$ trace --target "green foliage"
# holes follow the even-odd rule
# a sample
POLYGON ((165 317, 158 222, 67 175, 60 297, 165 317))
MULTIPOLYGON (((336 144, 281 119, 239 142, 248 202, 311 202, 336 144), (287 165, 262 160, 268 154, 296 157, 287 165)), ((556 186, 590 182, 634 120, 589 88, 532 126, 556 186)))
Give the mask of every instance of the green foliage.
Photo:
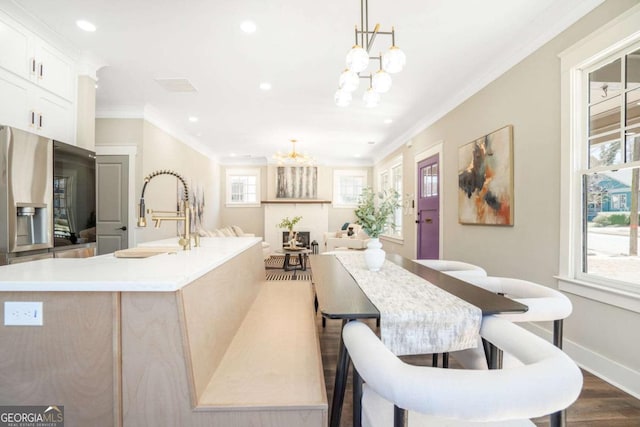
POLYGON ((301 216, 296 216, 291 219, 287 217, 284 218, 280 223, 275 226, 278 228, 284 228, 288 229, 289 232, 293 232, 292 231, 294 227, 302 218, 301 216))
POLYGON ((605 227, 611 225, 611 223, 608 215, 601 213, 600 213, 595 217, 593 218, 592 222, 598 226, 603 227, 605 227))
MULTIPOLYGON (((601 227, 614 226, 626 226, 630 225, 630 213, 626 212, 619 212, 615 213, 609 212, 601 212, 591 221, 596 225, 601 227)), ((640 221, 640 214, 639 216, 639 223, 640 221)))
POLYGON ((388 225, 395 229, 395 224, 393 220, 394 211, 400 206, 399 200, 400 196, 398 192, 394 190, 387 190, 375 193, 372 188, 366 186, 360 196, 358 206, 355 212, 357 218, 357 222, 370 237, 377 238, 383 233, 388 225))
POLYGON ((611 225, 629 225, 630 221, 630 218, 628 214, 623 214, 617 213, 619 214, 613 214, 609 215, 609 220, 611 225))

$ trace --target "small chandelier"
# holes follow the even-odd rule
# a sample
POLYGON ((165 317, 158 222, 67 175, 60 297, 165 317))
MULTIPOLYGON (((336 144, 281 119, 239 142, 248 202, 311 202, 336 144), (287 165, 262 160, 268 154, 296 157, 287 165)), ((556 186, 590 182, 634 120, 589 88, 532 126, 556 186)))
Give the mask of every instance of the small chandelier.
POLYGON ((303 154, 296 151, 295 146, 297 140, 291 138, 290 142, 293 144, 292 151, 288 153, 284 153, 278 152, 272 156, 277 161, 279 165, 290 164, 307 165, 311 165, 314 163, 314 159, 310 156, 305 153, 303 154))
POLYGON ((361 0, 361 30, 356 24, 355 31, 355 44, 346 56, 346 69, 339 75, 338 89, 334 96, 335 104, 341 107, 345 107, 349 105, 352 99, 352 94, 358 87, 361 79, 369 79, 369 86, 363 96, 363 101, 366 107, 375 107, 380 99, 380 94, 388 92, 392 83, 391 74, 401 72, 406 63, 406 56, 402 50, 395 45, 395 30, 393 26, 390 32, 380 31, 380 24, 376 24, 373 30, 369 31, 368 14, 368 0, 361 0), (391 35, 391 46, 384 54, 380 54, 371 58, 369 53, 378 34, 391 35), (371 60, 378 61, 378 70, 365 75, 361 75, 369 66, 371 60))

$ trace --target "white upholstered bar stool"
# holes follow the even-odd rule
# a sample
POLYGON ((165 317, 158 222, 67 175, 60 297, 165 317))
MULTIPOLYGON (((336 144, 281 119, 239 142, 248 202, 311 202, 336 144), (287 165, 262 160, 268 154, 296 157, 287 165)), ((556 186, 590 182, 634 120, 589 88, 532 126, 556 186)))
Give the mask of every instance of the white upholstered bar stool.
POLYGON ((576 400, 582 388, 582 374, 574 362, 559 349, 546 341, 506 320, 489 315, 483 321, 480 332, 483 337, 522 361, 522 366, 508 370, 485 370, 441 369, 430 367, 408 365, 391 353, 365 324, 354 321, 345 325, 343 332, 344 343, 355 368, 364 381, 362 400, 362 426, 367 427, 381 427, 402 426, 408 409, 408 426, 535 426, 529 419, 564 409, 576 400))
MULTIPOLYGON (((463 279, 470 283, 495 293, 500 294, 528 306, 528 311, 520 313, 507 313, 496 315, 512 322, 554 321, 554 331, 553 344, 562 349, 562 321, 572 313, 572 303, 565 295, 558 291, 536 283, 524 280, 504 277, 490 277, 469 276, 463 279)), ((466 368, 481 369, 488 369, 483 349, 480 347, 476 349, 470 349, 452 353, 455 358, 466 368)), ((518 363, 505 353, 503 366, 508 367, 518 363)))
MULTIPOLYGON (((562 348, 563 320, 572 313, 572 303, 565 295, 558 291, 536 283, 519 279, 500 277, 476 277, 463 278, 468 282, 493 292, 498 293, 522 303, 528 306, 528 311, 520 313, 507 313, 495 315, 512 322, 522 322, 553 321, 553 343, 557 348, 562 348)), ((483 343, 479 339, 479 344, 477 348, 450 353, 463 367, 473 369, 488 369, 486 355, 483 343)), ((508 368, 519 366, 521 362, 507 351, 504 351, 499 360, 499 367, 508 368)), ((551 427, 560 427, 566 424, 563 411, 552 415, 550 422, 551 427)))
POLYGON ((474 274, 480 276, 487 276, 486 271, 482 268, 473 264, 460 261, 451 260, 429 259, 417 259, 413 261, 435 270, 448 273, 447 274, 455 272, 469 272, 466 274, 474 274))

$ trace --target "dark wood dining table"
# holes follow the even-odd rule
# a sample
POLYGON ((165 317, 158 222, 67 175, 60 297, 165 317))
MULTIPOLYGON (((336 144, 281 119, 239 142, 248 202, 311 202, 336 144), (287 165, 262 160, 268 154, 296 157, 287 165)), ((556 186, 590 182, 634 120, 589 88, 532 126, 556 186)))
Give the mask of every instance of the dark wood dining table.
MULTIPOLYGON (((343 326, 349 321, 360 319, 380 319, 380 313, 353 278, 334 255, 310 255, 310 261, 318 308, 324 318, 342 320, 343 326)), ((395 254, 387 254, 386 259, 413 273, 440 288, 479 308, 483 315, 527 311, 527 306, 473 285, 395 254)), ((330 417, 330 427, 339 427, 349 367, 349 358, 341 335, 330 417)), ((354 426, 360 426, 360 404, 354 400, 354 426)), ((361 381, 354 381, 354 396, 361 396, 361 381)), ((497 349, 492 348, 490 367, 495 367, 497 349)))

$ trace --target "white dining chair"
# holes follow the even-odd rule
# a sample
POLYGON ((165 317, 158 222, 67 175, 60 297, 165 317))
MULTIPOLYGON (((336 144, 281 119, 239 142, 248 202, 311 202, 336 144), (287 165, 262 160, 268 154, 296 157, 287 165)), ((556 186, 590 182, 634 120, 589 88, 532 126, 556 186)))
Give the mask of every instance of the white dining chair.
MULTIPOLYGON (((519 279, 488 276, 489 277, 469 276, 463 279, 474 285, 520 302, 528 307, 527 312, 513 313, 505 313, 496 315, 512 322, 554 321, 554 333, 553 342, 557 347, 562 348, 562 321, 570 315, 572 311, 571 301, 565 295, 558 291, 536 283, 519 279)), ((480 369, 488 369, 483 347, 450 353, 465 368, 480 369)), ((502 366, 506 368, 517 365, 518 361, 510 356, 508 352, 504 352, 502 366)))
POLYGON ((362 412, 361 422, 364 427, 381 427, 402 426, 408 410, 408 426, 534 426, 529 418, 538 417, 566 408, 576 400, 582 388, 582 374, 574 362, 558 348, 548 342, 504 319, 488 315, 483 320, 480 331, 484 338, 521 360, 524 365, 508 370, 486 370, 442 369, 431 367, 409 365, 390 352, 368 326, 357 321, 349 322, 343 329, 343 340, 355 368, 364 381, 361 404, 362 412))
POLYGON ((432 269, 450 274, 454 272, 469 272, 466 274, 476 274, 480 276, 487 276, 486 271, 481 267, 468 263, 460 261, 451 260, 429 259, 417 259, 413 261, 432 269))

